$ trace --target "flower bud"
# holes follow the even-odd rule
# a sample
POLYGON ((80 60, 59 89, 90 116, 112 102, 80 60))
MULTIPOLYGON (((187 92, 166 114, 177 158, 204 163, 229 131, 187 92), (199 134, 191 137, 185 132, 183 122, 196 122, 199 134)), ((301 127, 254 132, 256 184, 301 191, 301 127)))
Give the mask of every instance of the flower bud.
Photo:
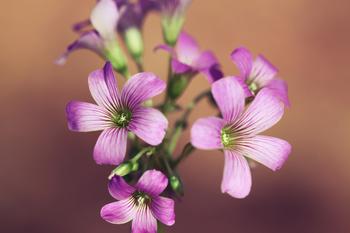
POLYGON ((123 52, 117 42, 118 41, 111 41, 106 44, 106 48, 105 55, 108 61, 109 60, 110 61, 114 69, 118 72, 124 75, 126 75, 128 71, 127 65, 127 61, 123 52))
POLYGON ((178 98, 182 95, 186 88, 189 82, 189 77, 186 75, 174 75, 170 80, 170 82, 168 88, 168 94, 171 99, 174 100, 178 98))
POLYGON ((137 170, 139 166, 138 163, 130 162, 132 161, 127 161, 127 162, 120 164, 117 168, 113 170, 109 177, 110 180, 114 175, 121 176, 125 176, 129 174, 130 172, 135 171, 137 170))
POLYGON ((129 52, 133 58, 137 61, 140 60, 141 57, 143 53, 143 41, 141 32, 138 28, 134 27, 127 29, 124 34, 124 39, 129 52))
POLYGON ((162 27, 164 40, 168 45, 173 46, 176 44, 178 37, 181 31, 185 20, 184 17, 180 16, 176 17, 168 18, 164 18, 162 21, 162 27))
POLYGON ((177 176, 173 175, 172 175, 169 180, 170 181, 170 185, 173 190, 178 194, 183 195, 183 188, 182 184, 180 180, 177 176))

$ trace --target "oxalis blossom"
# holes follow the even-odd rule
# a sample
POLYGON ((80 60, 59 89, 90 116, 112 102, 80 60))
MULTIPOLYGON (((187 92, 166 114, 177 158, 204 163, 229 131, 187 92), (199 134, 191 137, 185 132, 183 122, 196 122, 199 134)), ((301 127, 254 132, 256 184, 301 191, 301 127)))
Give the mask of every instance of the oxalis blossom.
POLYGON ((177 42, 175 47, 173 48, 167 45, 160 45, 155 49, 162 49, 170 53, 172 58, 171 62, 172 70, 175 74, 182 74, 192 76, 200 72, 204 74, 207 78, 210 83, 214 82, 222 77, 222 73, 218 70, 219 63, 217 59, 214 54, 210 51, 201 51, 200 47, 194 38, 185 32, 183 31, 180 35, 177 42))
POLYGON ((96 163, 118 165, 123 161, 125 156, 127 143, 127 136, 128 132, 132 132, 147 143, 151 145, 157 145, 161 143, 165 135, 166 130, 168 126, 168 122, 164 115, 156 109, 142 106, 143 102, 161 93, 166 87, 166 83, 151 73, 139 73, 131 77, 126 83, 120 93, 119 93, 111 65, 108 61, 103 69, 94 71, 89 75, 88 82, 91 94, 98 105, 83 102, 73 101, 68 104, 66 110, 69 129, 73 131, 84 132, 104 130, 96 142, 93 155, 96 163))
POLYGON ((277 68, 270 63, 264 56, 260 55, 254 60, 252 55, 250 51, 244 47, 240 47, 235 50, 231 53, 231 59, 236 65, 240 72, 239 76, 237 77, 245 91, 246 97, 255 96, 258 92, 264 88, 268 88, 272 94, 281 100, 286 106, 290 106, 288 95, 288 88, 286 82, 276 77, 278 72, 277 68))
POLYGON ((170 226, 175 223, 174 202, 172 199, 159 196, 167 186, 168 180, 160 171, 152 170, 147 170, 141 177, 134 187, 129 185, 119 176, 114 176, 112 180, 110 181, 108 186, 111 196, 119 201, 105 205, 101 210, 101 217, 108 222, 115 224, 123 224, 132 220, 132 233, 157 233, 157 219, 164 224, 170 226))
POLYGON ((222 192, 237 198, 244 198, 249 194, 251 187, 251 172, 246 157, 256 161, 275 171, 281 167, 287 158, 291 151, 291 147, 289 143, 281 139, 268 136, 256 135, 269 128, 278 122, 284 113, 284 107, 283 103, 273 96, 272 91, 266 88, 258 92, 255 98, 245 111, 245 96, 243 88, 237 79, 232 77, 227 77, 212 83, 212 94, 222 115, 222 118, 214 117, 202 118, 196 121, 191 130, 191 142, 194 147, 207 150, 216 149, 223 149, 225 156, 225 163, 223 177, 221 187, 222 192))

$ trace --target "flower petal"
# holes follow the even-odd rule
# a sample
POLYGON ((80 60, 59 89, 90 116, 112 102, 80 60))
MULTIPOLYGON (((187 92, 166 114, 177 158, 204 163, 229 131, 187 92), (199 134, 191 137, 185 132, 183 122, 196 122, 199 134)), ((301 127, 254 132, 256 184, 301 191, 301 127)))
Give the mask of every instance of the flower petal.
POLYGON ((132 223, 132 233, 157 233, 157 222, 155 218, 152 214, 150 210, 147 206, 142 206, 138 208, 138 209, 132 223))
POLYGON ((90 19, 86 19, 84 20, 83 20, 74 24, 72 28, 73 30, 73 31, 77 32, 81 32, 82 31, 88 27, 91 26, 91 22, 90 19))
POLYGON ((243 114, 239 120, 239 130, 243 133, 249 134, 251 135, 255 135, 271 127, 279 121, 283 115, 284 111, 284 104, 280 100, 275 97, 271 91, 265 88, 260 90, 255 98, 251 104, 248 108, 243 114))
POLYGON ((268 83, 266 87, 267 88, 272 91, 273 94, 278 98, 288 107, 290 107, 290 102, 288 96, 288 88, 287 83, 283 80, 276 78, 275 78, 268 83))
POLYGON ((166 117, 158 110, 153 108, 149 108, 141 106, 137 108, 132 112, 132 118, 128 126, 128 130, 136 134, 136 135, 147 143, 154 146, 159 144, 163 141, 166 131, 168 127, 168 121, 166 117))
POLYGON ((281 139, 267 136, 258 135, 258 136, 251 137, 246 139, 241 139, 239 142, 239 146, 237 145, 236 151, 243 155, 248 157, 258 162, 275 171, 280 168, 284 163, 291 151, 291 146, 288 142, 281 139))
POLYGON ((191 66, 184 63, 183 63, 177 59, 175 58, 174 57, 171 61, 171 63, 172 71, 177 74, 179 74, 188 73, 192 71, 192 67, 191 66))
POLYGON ((152 200, 151 205, 151 209, 154 216, 161 222, 166 225, 170 226, 174 224, 175 222, 175 214, 174 207, 175 203, 173 199, 162 197, 157 197, 152 200))
POLYGON ((248 77, 252 69, 253 65, 253 58, 251 52, 247 49, 243 47, 240 47, 236 49, 231 53, 231 58, 232 60, 235 64, 240 72, 240 77, 245 81, 248 77))
POLYGON ((163 92, 166 87, 165 82, 158 77, 154 73, 142 72, 144 73, 139 73, 131 77, 124 86, 121 95, 123 103, 131 110, 139 105, 143 102, 163 92))
POLYGON ((241 114, 244 108, 245 101, 245 97, 243 89, 237 79, 232 77, 228 77, 220 79, 212 84, 212 93, 215 100, 222 114, 224 119, 230 122, 235 121, 241 114))
POLYGON ((223 146, 221 140, 221 131, 224 126, 225 126, 225 122, 223 119, 216 117, 209 117, 205 118, 201 118, 196 121, 193 125, 191 131, 191 142, 193 146, 199 149, 219 149, 223 148, 223 146))
POLYGON ((251 91, 243 78, 239 77, 235 77, 236 79, 240 84, 244 91, 246 99, 248 97, 254 96, 253 95, 252 91, 251 91))
POLYGON ((115 36, 115 29, 116 29, 119 17, 119 14, 116 3, 112 0, 101 0, 97 2, 97 3, 91 14, 90 19, 91 22, 94 27, 100 34, 103 38, 108 40, 114 38, 115 36))
POLYGON ((253 67, 250 75, 248 79, 248 82, 255 82, 259 87, 263 87, 269 83, 276 75, 278 71, 276 67, 273 66, 266 58, 261 55, 259 55, 256 59, 253 64, 253 67))
POLYGON ((131 196, 135 191, 135 188, 126 183, 124 179, 122 177, 118 176, 114 176, 109 182, 108 184, 108 188, 109 192, 114 198, 118 200, 122 200, 127 198, 131 196))
POLYGON ((145 192, 150 195, 154 197, 155 197, 162 193, 167 186, 168 184, 168 180, 166 176, 161 172, 153 169, 154 170, 149 170, 145 172, 144 173, 140 178, 135 187, 141 191, 145 192))
POLYGON ((223 178, 221 186, 222 193, 227 193, 233 197, 238 198, 245 198, 249 194, 251 187, 252 182, 250 169, 247 160, 242 156, 234 152, 225 150, 225 162, 223 178))
POLYGON ((206 51, 202 53, 201 53, 199 57, 196 60, 194 66, 197 70, 202 71, 206 70, 215 65, 218 65, 218 61, 214 54, 210 51, 206 51))
POLYGON ((96 70, 89 75, 88 80, 89 88, 92 96, 98 105, 102 106, 111 111, 115 111, 115 109, 121 108, 119 93, 118 92, 116 80, 114 75, 112 66, 110 62, 107 62, 103 69, 96 70))
POLYGON ((94 150, 94 158, 97 164, 101 164, 119 165, 124 159, 126 153, 127 139, 127 131, 123 128, 108 128, 103 131, 99 137, 96 143, 94 150))
POLYGON ((72 131, 84 132, 97 131, 102 130, 110 126, 108 114, 104 109, 96 105, 89 103, 74 101, 72 101, 67 104, 66 110, 66 114, 68 123, 68 128, 72 131))
POLYGON ((200 49, 196 41, 188 34, 184 32, 182 32, 179 36, 178 40, 175 47, 175 51, 177 56, 177 59, 181 62, 188 65, 191 65, 197 60, 201 53, 200 49))
POLYGON ((115 202, 107 204, 108 205, 103 206, 100 212, 101 217, 106 221, 111 223, 114 224, 122 224, 126 223, 130 221, 135 217, 137 209, 134 205, 132 197, 130 197, 130 198, 115 202))
POLYGON ((65 64, 68 57, 71 53, 79 49, 87 49, 92 51, 98 54, 99 56, 104 57, 104 47, 103 42, 101 38, 96 31, 90 31, 85 33, 81 34, 80 38, 68 46, 68 47, 65 53, 60 56, 55 62, 58 65, 63 65, 65 64))
POLYGON ((160 45, 159 45, 154 48, 154 52, 158 52, 156 51, 161 50, 168 52, 172 57, 176 55, 175 54, 174 48, 171 48, 173 47, 166 45, 162 44, 160 45))
POLYGON ((209 83, 211 84, 220 79, 224 77, 224 75, 219 64, 215 64, 207 69, 201 71, 206 77, 209 83))

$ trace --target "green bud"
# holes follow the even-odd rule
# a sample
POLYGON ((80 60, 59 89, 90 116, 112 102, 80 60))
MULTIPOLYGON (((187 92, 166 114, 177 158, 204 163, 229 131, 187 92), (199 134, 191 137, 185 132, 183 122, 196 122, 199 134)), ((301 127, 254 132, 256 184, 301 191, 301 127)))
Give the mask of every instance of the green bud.
POLYGON ((183 195, 183 189, 182 184, 180 180, 177 176, 173 175, 172 175, 169 180, 170 180, 170 185, 173 190, 178 194, 183 195))
POLYGON ((117 42, 118 41, 111 41, 106 44, 106 48, 105 55, 108 61, 109 60, 110 61, 114 69, 125 76, 127 76, 128 73, 127 62, 126 58, 123 52, 117 42))
POLYGON ((182 29, 185 19, 183 16, 176 16, 174 17, 166 17, 162 19, 162 24, 163 36, 165 41, 168 45, 173 46, 176 44, 178 37, 182 29))
POLYGON ((114 175, 123 176, 127 175, 131 172, 136 168, 137 171, 138 167, 138 164, 136 165, 133 163, 129 161, 124 163, 123 163, 119 165, 116 169, 113 170, 109 177, 110 180, 114 175))
POLYGON ((139 29, 135 27, 133 27, 128 29, 127 29, 124 34, 124 39, 129 52, 134 59, 138 61, 141 57, 143 53, 143 42, 142 35, 139 29))
POLYGON ((189 82, 189 78, 190 79, 187 75, 174 75, 170 80, 170 82, 168 88, 168 94, 171 99, 174 100, 178 98, 182 95, 186 88, 189 82))

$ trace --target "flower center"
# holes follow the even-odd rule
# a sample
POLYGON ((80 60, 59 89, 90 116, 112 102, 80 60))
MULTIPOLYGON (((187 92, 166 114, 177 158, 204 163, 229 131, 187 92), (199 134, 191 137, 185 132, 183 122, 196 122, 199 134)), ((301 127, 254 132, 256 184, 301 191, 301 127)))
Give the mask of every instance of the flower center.
POLYGON ((131 119, 132 114, 130 113, 132 112, 127 109, 126 109, 119 111, 112 115, 112 121, 117 127, 122 128, 127 127, 131 119))
POLYGON ((222 128, 221 133, 221 140, 223 145, 225 149, 232 149, 234 147, 235 143, 235 136, 233 132, 230 128, 226 126, 227 127, 222 128))
POLYGON ((137 192, 134 192, 132 196, 133 196, 135 204, 138 206, 141 205, 148 205, 151 201, 151 197, 145 193, 140 191, 135 191, 137 192))
POLYGON ((256 94, 259 88, 257 84, 254 82, 253 82, 249 84, 248 87, 251 92, 255 94, 256 94))

